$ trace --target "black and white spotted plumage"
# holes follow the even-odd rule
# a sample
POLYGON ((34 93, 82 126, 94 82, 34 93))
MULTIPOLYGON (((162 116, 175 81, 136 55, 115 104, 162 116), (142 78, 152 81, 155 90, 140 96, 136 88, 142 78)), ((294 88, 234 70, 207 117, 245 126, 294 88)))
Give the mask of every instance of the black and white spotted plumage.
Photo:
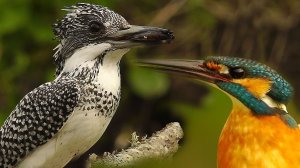
POLYGON ((61 130, 67 120, 72 113, 79 111, 85 112, 84 116, 92 115, 92 117, 98 117, 111 118, 116 110, 120 99, 120 89, 115 93, 106 90, 102 86, 92 82, 90 82, 96 78, 94 74, 97 70, 102 58, 101 57, 95 62, 92 70, 87 69, 83 69, 76 76, 71 73, 62 74, 60 78, 54 81, 43 84, 26 95, 19 103, 0 129, 0 167, 12 167, 16 165, 27 155, 34 151, 38 147, 46 143, 61 130), (89 113, 93 110, 98 111, 95 113, 89 113), (82 79, 85 76, 87 80, 82 79))
POLYGON ((80 3, 67 9, 69 13, 54 25, 54 33, 60 42, 54 55, 54 59, 57 66, 56 71, 56 79, 40 86, 26 95, 15 108, 4 124, 0 129, 0 168, 8 168, 12 167, 27 168, 34 168, 38 167, 49 168, 59 168, 63 167, 73 158, 82 154, 92 147, 100 138, 107 127, 117 109, 120 98, 120 72, 119 64, 122 57, 132 47, 149 44, 158 44, 168 42, 174 38, 171 32, 165 29, 150 27, 129 25, 127 21, 121 16, 105 7, 98 5, 80 3))
POLYGON ((13 166, 25 156, 37 147, 47 142, 47 140, 52 138, 61 128, 68 117, 73 111, 75 106, 78 104, 79 97, 80 85, 74 80, 63 79, 61 80, 55 81, 43 84, 26 95, 20 102, 5 122, 0 131, 0 167, 8 167, 13 166))
MULTIPOLYGON (((75 68, 68 71, 63 71, 65 61, 71 57, 76 51, 85 46, 99 44, 103 42, 103 37, 107 35, 115 32, 128 23, 123 17, 105 7, 98 5, 80 3, 67 9, 70 12, 60 21, 53 25, 55 34, 61 41, 57 51, 54 56, 55 61, 57 64, 57 77, 55 81, 50 82, 43 84, 26 95, 15 108, 0 129, 0 168, 13 167, 19 164, 25 158, 38 148, 52 139, 61 131, 69 117, 78 111, 85 113, 84 116, 89 116, 109 118, 107 122, 109 122, 117 108, 120 97, 120 87, 118 86, 112 90, 101 85, 101 81, 97 81, 97 77, 101 74, 100 69, 103 65, 104 57, 109 51, 117 50, 112 48, 99 51, 99 56, 95 55, 94 59, 81 62, 76 62, 75 68), (96 22, 100 25, 105 23, 107 27, 102 27, 100 32, 90 32, 91 22, 96 22)), ((115 67, 111 70, 116 72, 114 76, 120 79, 119 68, 119 60, 124 53, 123 53, 116 58, 115 67)), ((83 153, 74 152, 74 155, 83 153)), ((101 131, 98 136, 101 136, 101 131)))

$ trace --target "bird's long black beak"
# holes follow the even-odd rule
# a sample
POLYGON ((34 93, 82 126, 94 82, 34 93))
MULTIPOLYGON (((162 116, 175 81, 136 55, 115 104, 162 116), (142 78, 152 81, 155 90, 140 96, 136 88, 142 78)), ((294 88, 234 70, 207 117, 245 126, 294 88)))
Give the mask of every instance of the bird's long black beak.
POLYGON ((115 46, 113 47, 120 48, 130 48, 145 45, 152 45, 166 43, 170 43, 174 38, 174 37, 173 33, 169 30, 161 28, 155 27, 140 26, 130 25, 127 29, 121 30, 115 33, 108 37, 109 42, 115 46))
POLYGON ((225 77, 220 75, 218 72, 210 70, 207 67, 204 60, 157 60, 151 59, 153 60, 139 60, 138 62, 140 66, 159 70, 171 72, 180 73, 191 77, 197 79, 207 82, 211 83, 215 83, 218 81, 227 81, 229 80, 225 77))

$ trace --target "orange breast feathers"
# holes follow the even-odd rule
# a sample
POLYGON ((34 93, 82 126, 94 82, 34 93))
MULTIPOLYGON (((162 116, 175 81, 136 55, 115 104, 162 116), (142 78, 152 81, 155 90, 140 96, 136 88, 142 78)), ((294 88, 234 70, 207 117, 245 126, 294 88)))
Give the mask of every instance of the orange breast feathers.
POLYGON ((219 140, 218 149, 218 167, 223 168, 287 168, 300 167, 300 129, 294 129, 289 127, 277 116, 256 116, 247 108, 239 102, 234 103, 234 107, 224 127, 219 140))

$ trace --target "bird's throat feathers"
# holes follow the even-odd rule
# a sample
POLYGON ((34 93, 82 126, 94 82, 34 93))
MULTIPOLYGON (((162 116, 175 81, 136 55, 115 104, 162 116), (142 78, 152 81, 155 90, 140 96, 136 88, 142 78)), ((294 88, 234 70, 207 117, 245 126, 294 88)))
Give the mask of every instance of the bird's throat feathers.
POLYGON ((272 117, 274 116, 279 119, 278 122, 281 122, 292 128, 298 128, 297 122, 288 114, 285 104, 277 102, 268 96, 268 92, 273 84, 268 80, 251 78, 252 79, 243 79, 237 80, 233 83, 225 82, 221 82, 217 83, 217 86, 226 93, 228 93, 232 100, 235 108, 242 109, 242 111, 250 111, 253 115, 253 117, 258 117, 263 116, 268 117, 272 117))

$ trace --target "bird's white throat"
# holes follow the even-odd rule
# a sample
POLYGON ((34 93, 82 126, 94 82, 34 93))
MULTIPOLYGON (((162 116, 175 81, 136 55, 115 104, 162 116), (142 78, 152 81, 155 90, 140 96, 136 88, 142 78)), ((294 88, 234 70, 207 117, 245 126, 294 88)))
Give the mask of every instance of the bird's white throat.
POLYGON ((98 74, 94 81, 95 82, 100 84, 106 90, 110 91, 115 94, 117 93, 117 92, 120 88, 120 74, 119 63, 123 55, 127 53, 130 50, 128 49, 118 49, 120 50, 116 50, 108 52, 103 58, 103 62, 102 65, 100 65, 98 74))

